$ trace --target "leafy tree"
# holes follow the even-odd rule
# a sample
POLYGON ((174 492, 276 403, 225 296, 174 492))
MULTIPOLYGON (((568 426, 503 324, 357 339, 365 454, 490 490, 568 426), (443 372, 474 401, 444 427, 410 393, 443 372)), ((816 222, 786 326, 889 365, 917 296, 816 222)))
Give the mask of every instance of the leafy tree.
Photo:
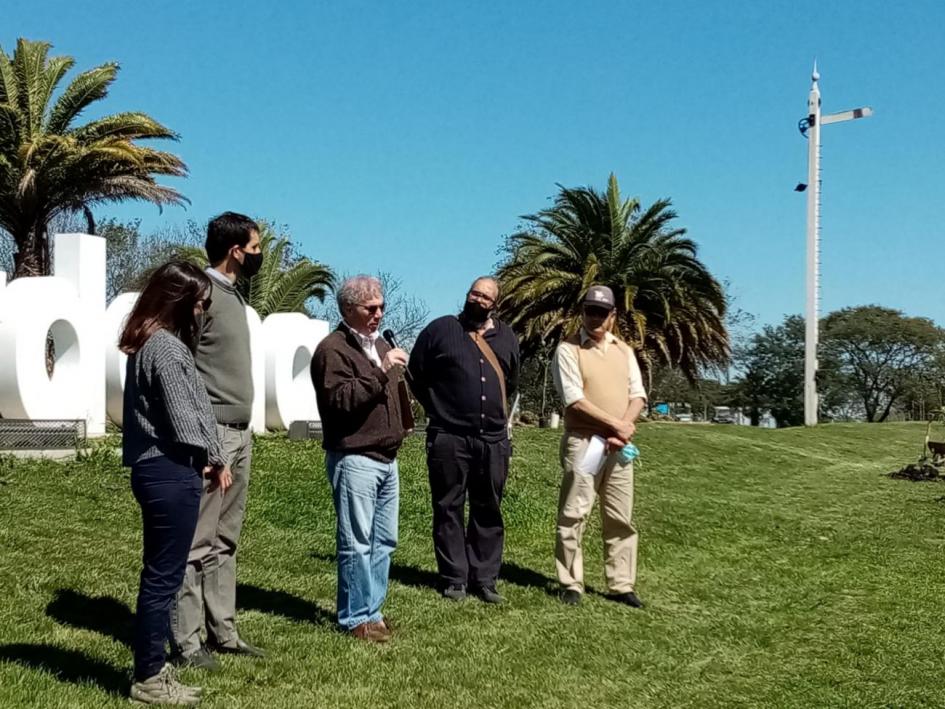
POLYGON ((724 289, 697 257, 697 247, 682 229, 671 225, 677 215, 670 208, 670 200, 660 200, 644 209, 638 199, 622 199, 615 175, 610 176, 606 194, 590 188, 561 188, 553 207, 525 217, 526 227, 508 238, 505 261, 497 268, 502 291, 500 314, 519 332, 526 355, 577 330, 580 323, 580 302, 586 289, 594 283, 609 285, 616 295, 619 334, 640 352, 643 367, 664 362, 677 367, 693 382, 708 368, 722 368, 729 362, 729 340, 724 321, 727 305, 724 289))
POLYGON ((519 410, 523 423, 535 423, 555 411, 561 411, 563 407, 552 381, 551 369, 556 343, 545 345, 522 359, 518 382, 519 410))
POLYGON ((907 384, 906 389, 897 407, 906 418, 916 420, 926 420, 932 411, 945 408, 945 348, 939 347, 929 367, 922 370, 907 384))
POLYGON ((76 122, 82 112, 105 97, 120 68, 112 62, 79 74, 54 98, 62 80, 75 63, 71 56, 48 57, 51 44, 19 39, 12 59, 0 48, 0 228, 9 233, 15 245, 14 277, 48 274, 50 263, 48 234, 50 222, 62 213, 81 212, 88 218, 87 231, 94 233, 93 205, 135 198, 160 205, 185 203, 186 199, 175 189, 157 184, 155 176, 186 176, 186 166, 177 156, 136 143, 144 139, 177 139, 173 132, 143 112, 126 112, 105 116, 80 125, 76 122))
POLYGON ((689 381, 679 370, 663 366, 654 371, 652 379, 652 388, 649 394, 649 402, 651 406, 659 402, 665 402, 675 404, 684 403, 690 405, 692 414, 698 419, 709 420, 712 416, 714 407, 739 405, 734 400, 736 387, 711 377, 701 378, 694 382, 689 381))
POLYGON ((106 298, 109 302, 122 293, 140 289, 150 272, 171 258, 178 247, 177 243, 166 238, 160 233, 142 235, 140 229, 140 219, 123 222, 111 218, 100 222, 97 234, 107 240, 106 261, 106 298))
POLYGON ((805 325, 802 316, 790 315, 778 327, 766 325, 743 345, 736 348, 734 355, 736 365, 742 373, 735 387, 733 403, 747 409, 753 425, 757 425, 762 411, 768 409, 781 427, 803 424, 804 344, 805 325))
POLYGON ((821 368, 836 375, 848 391, 863 407, 867 422, 885 422, 897 403, 932 371, 945 341, 945 333, 929 319, 905 316, 902 312, 875 305, 869 305, 843 309, 826 317, 822 326, 823 338, 821 359, 821 368))

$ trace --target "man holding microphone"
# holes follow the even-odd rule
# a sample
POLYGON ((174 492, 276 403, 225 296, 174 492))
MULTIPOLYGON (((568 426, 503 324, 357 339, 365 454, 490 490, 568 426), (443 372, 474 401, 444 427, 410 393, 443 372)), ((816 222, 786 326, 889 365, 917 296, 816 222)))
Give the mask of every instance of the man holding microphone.
POLYGON ((378 337, 385 304, 381 283, 371 276, 360 275, 345 280, 336 294, 343 322, 318 345, 311 364, 311 374, 322 424, 327 471, 337 516, 336 535, 338 572, 337 583, 337 614, 340 627, 362 641, 386 643, 392 636, 380 610, 387 594, 390 559, 396 546, 398 534, 399 477, 396 455, 412 423, 401 374, 407 362, 407 354, 378 337))

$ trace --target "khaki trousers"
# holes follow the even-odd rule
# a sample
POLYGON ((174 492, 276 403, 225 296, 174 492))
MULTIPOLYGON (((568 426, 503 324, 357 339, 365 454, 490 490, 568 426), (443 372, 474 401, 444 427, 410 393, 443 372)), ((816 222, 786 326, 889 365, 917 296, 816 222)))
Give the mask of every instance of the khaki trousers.
POLYGON ((206 492, 210 481, 205 479, 197 526, 187 564, 184 580, 171 609, 172 649, 187 657, 201 647, 201 632, 205 630, 207 641, 229 646, 235 645, 239 637, 236 625, 236 553, 245 511, 252 454, 252 434, 249 429, 241 430, 218 425, 218 431, 234 480, 224 495, 218 489, 211 493, 206 492))
POLYGON ((591 438, 565 432, 561 444, 560 455, 563 474, 559 500, 555 556, 557 575, 563 589, 584 592, 584 578, 582 541, 587 519, 594 505, 595 497, 600 496, 605 560, 605 575, 609 593, 622 593, 633 591, 636 578, 638 535, 631 523, 633 500, 633 463, 620 464, 616 453, 608 456, 600 472, 594 476, 574 472, 575 465, 581 458, 591 438))

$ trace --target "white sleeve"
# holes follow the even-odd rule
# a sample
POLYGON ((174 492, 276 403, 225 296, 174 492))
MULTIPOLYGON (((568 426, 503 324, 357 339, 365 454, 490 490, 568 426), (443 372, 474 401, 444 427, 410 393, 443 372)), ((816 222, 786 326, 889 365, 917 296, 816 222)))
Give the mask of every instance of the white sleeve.
POLYGON ((559 396, 566 407, 570 406, 585 397, 582 378, 575 348, 562 342, 556 349, 553 363, 552 374, 554 384, 559 396))
POLYGON ((643 385, 642 376, 641 371, 632 347, 628 346, 629 368, 629 400, 640 398, 647 399, 647 395, 643 385))

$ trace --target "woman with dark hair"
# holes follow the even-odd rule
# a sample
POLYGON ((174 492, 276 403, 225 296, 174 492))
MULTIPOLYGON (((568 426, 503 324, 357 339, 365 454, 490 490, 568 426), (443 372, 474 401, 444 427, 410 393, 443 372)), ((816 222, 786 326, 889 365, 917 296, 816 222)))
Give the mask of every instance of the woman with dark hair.
POLYGON ((226 490, 230 481, 207 391, 195 368, 193 356, 199 333, 198 319, 209 306, 211 285, 207 275, 189 262, 169 262, 158 269, 149 280, 127 320, 119 340, 119 349, 128 355, 123 410, 123 462, 132 468, 131 487, 143 513, 143 565, 137 602, 134 648, 134 682, 131 688, 131 699, 148 704, 196 705, 201 689, 180 684, 165 659, 165 642, 169 637, 169 608, 183 580, 188 554, 196 527, 204 474, 214 477, 213 483, 226 490))

